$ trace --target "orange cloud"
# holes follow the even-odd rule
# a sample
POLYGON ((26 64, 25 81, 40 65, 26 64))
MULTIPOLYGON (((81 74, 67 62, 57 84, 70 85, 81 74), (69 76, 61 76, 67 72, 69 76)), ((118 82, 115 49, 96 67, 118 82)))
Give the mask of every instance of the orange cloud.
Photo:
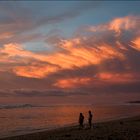
POLYGON ((13 70, 14 73, 20 76, 34 78, 40 78, 47 77, 45 76, 53 72, 55 72, 59 69, 56 67, 47 65, 45 66, 16 66, 13 70))
MULTIPOLYGON (((48 56, 48 58, 52 64, 57 65, 58 65, 63 69, 74 69, 76 67, 80 67, 87 66, 91 64, 95 64, 94 65, 98 64, 105 59, 107 59, 115 57, 114 55, 117 55, 114 53, 113 55, 113 52, 108 52, 110 51, 112 51, 106 48, 106 47, 101 49, 101 50, 90 48, 86 48, 82 47, 80 48, 73 48, 69 50, 69 52, 65 54, 66 53, 57 53, 53 55, 48 56), (105 52, 103 50, 104 48, 105 52), (110 54, 112 55, 109 55, 110 54)), ((120 54, 119 58, 121 56, 120 54)))
POLYGON ((60 52, 55 52, 57 53, 47 55, 34 53, 23 49, 21 48, 23 47, 17 44, 8 44, 1 48, 0 53, 3 53, 7 55, 6 60, 8 62, 12 62, 16 63, 17 61, 22 62, 26 65, 24 66, 17 66, 13 67, 13 72, 20 76, 31 77, 38 78, 42 78, 53 72, 55 72, 59 70, 68 69, 80 68, 81 67, 91 65, 97 65, 101 63, 103 61, 108 59, 112 59, 117 57, 119 59, 124 59, 124 58, 123 54, 118 51, 110 46, 106 44, 104 44, 97 46, 93 47, 87 46, 81 46, 80 41, 80 40, 66 40, 61 43, 61 47, 65 49, 64 50, 60 52), (31 64, 32 62, 33 61, 39 61, 43 63, 46 63, 44 67, 44 65, 40 65, 36 66, 31 64), (75 46, 79 44, 79 47, 75 47, 75 46), (28 64, 30 63, 31 65, 28 64))
POLYGON ((95 84, 92 84, 96 87, 101 88, 101 87, 106 85, 106 83, 112 83, 110 84, 120 83, 118 84, 123 83, 130 83, 134 81, 138 81, 135 79, 138 78, 138 80, 140 76, 139 73, 119 73, 105 72, 101 72, 97 74, 93 77, 89 77, 77 78, 78 77, 72 78, 60 79, 56 81, 57 82, 53 85, 60 88, 76 88, 82 86, 88 86, 93 83, 95 84))
MULTIPOLYGON (((4 47, 0 48, 1 63, 5 63, 6 65, 11 64, 15 64, 8 69, 11 70, 17 75, 20 76, 38 78, 43 78, 49 75, 58 71, 65 70, 72 70, 83 67, 92 65, 97 66, 101 65, 104 61, 113 59, 117 59, 121 61, 125 60, 126 56, 123 51, 128 51, 128 48, 125 47, 118 38, 112 43, 104 43, 107 41, 103 40, 99 41, 97 37, 96 40, 94 37, 82 36, 84 37, 79 36, 81 37, 76 37, 72 39, 62 40, 58 40, 61 41, 57 44, 61 49, 60 48, 59 51, 52 53, 48 54, 42 53, 37 53, 33 52, 23 49, 21 45, 14 43, 4 45, 4 47), (92 43, 92 38, 94 38, 92 43), (113 44, 114 42, 114 45, 110 45, 113 44)), ((115 31, 115 33, 120 34, 122 30, 126 30, 133 29, 138 24, 137 21, 140 18, 133 16, 129 16, 121 18, 117 18, 113 20, 107 24, 95 26, 88 28, 92 31, 99 31, 97 30, 104 31, 104 30, 111 31, 115 31)), ((140 38, 136 36, 136 39, 132 41, 132 47, 139 51, 140 49, 140 38)), ((107 77, 112 76, 107 74, 106 75, 106 76, 101 74, 99 77, 104 78, 102 77, 107 77)))
POLYGON ((89 83, 91 80, 90 78, 70 78, 68 79, 62 79, 57 81, 54 85, 55 86, 61 88, 72 88, 77 87, 81 85, 85 85, 89 83))
POLYGON ((118 83, 123 82, 129 82, 135 79, 135 77, 139 76, 139 74, 137 75, 138 74, 128 73, 113 73, 109 72, 111 73, 107 72, 102 72, 98 74, 97 73, 96 78, 100 78, 98 79, 107 81, 116 82, 120 82, 118 83))
POLYGON ((105 24, 94 26, 89 27, 88 30, 92 31, 93 32, 102 31, 106 31, 108 30, 116 32, 117 37, 119 35, 120 35, 122 30, 129 30, 135 28, 137 26, 138 22, 140 19, 138 16, 125 16, 127 17, 122 17, 113 19, 112 21, 106 24, 105 24))
POLYGON ((140 51, 140 37, 137 37, 135 40, 131 41, 133 45, 131 45, 131 47, 139 51, 140 51))
POLYGON ((12 43, 4 45, 4 47, 0 49, 0 53, 3 53, 7 55, 9 57, 7 58, 12 57, 18 56, 23 57, 27 57, 31 56, 32 58, 33 53, 25 50, 21 48, 23 47, 22 46, 18 44, 14 43, 12 43))
POLYGON ((109 30, 111 30, 115 31, 118 35, 120 34, 122 29, 124 30, 128 30, 136 27, 138 17, 132 16, 127 16, 122 18, 118 18, 114 19, 111 23, 110 21, 109 28, 109 30))

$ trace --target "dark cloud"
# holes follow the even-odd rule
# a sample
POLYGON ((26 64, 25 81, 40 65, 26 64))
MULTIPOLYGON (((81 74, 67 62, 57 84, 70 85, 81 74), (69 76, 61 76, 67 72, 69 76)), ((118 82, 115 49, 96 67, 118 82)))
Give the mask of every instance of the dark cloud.
POLYGON ((14 42, 19 43, 27 42, 35 40, 38 40, 43 38, 43 34, 36 33, 36 29, 43 26, 51 25, 63 22, 72 18, 79 16, 83 11, 95 8, 99 5, 98 2, 90 2, 84 3, 74 2, 69 5, 65 6, 68 7, 63 10, 61 8, 60 2, 59 5, 53 5, 49 2, 40 3, 36 4, 32 2, 28 4, 23 2, 1 2, 0 11, 1 9, 0 20, 0 25, 1 27, 0 34, 3 34, 7 33, 11 35, 8 37, 3 37, 3 39, 1 39, 0 38, 1 44, 6 44, 10 42, 14 42), (55 10, 58 12, 56 12, 51 8, 52 6, 57 8, 61 10, 55 10), (30 30, 30 35, 29 33, 30 30))
POLYGON ((14 90, 0 90, 0 97, 55 97, 53 96, 59 97, 72 96, 81 95, 85 95, 89 94, 86 92, 80 91, 76 90, 78 91, 71 90, 70 92, 70 90, 54 89, 41 90, 40 88, 40 90, 34 89, 14 89, 16 90, 12 89, 14 90))

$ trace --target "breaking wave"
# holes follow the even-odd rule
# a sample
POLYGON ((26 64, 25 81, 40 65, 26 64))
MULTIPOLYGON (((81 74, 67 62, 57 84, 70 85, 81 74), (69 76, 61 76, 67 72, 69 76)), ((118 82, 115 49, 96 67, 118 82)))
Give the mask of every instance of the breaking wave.
POLYGON ((0 109, 9 109, 22 108, 28 108, 37 107, 39 106, 35 106, 30 104, 22 104, 18 105, 0 105, 0 109))

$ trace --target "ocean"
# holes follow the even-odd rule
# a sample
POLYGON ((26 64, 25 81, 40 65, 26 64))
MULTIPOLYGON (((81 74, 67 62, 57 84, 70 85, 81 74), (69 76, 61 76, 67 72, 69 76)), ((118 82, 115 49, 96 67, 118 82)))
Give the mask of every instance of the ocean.
POLYGON ((81 112, 84 114, 85 118, 85 123, 87 123, 88 113, 89 110, 91 110, 93 114, 93 122, 99 122, 112 120, 121 118, 126 117, 140 115, 140 105, 133 105, 129 104, 121 105, 106 105, 102 106, 96 105, 65 105, 45 106, 37 106, 28 104, 24 104, 22 105, 0 105, 0 138, 4 137, 17 135, 35 132, 38 131, 42 131, 67 126, 78 124, 79 113, 81 112))

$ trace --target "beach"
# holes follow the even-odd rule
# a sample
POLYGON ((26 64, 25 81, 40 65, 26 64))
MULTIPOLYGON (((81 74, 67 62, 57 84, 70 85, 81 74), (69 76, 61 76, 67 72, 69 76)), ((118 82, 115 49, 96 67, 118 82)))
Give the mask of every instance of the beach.
POLYGON ((93 124, 93 128, 91 129, 89 129, 87 123, 83 129, 79 129, 78 125, 74 126, 66 127, 58 129, 50 130, 41 132, 37 132, 30 134, 28 134, 17 136, 6 138, 0 139, 3 140, 139 140, 140 136, 140 116, 135 116, 137 117, 125 118, 117 120, 114 120, 106 122, 102 122, 93 124))

